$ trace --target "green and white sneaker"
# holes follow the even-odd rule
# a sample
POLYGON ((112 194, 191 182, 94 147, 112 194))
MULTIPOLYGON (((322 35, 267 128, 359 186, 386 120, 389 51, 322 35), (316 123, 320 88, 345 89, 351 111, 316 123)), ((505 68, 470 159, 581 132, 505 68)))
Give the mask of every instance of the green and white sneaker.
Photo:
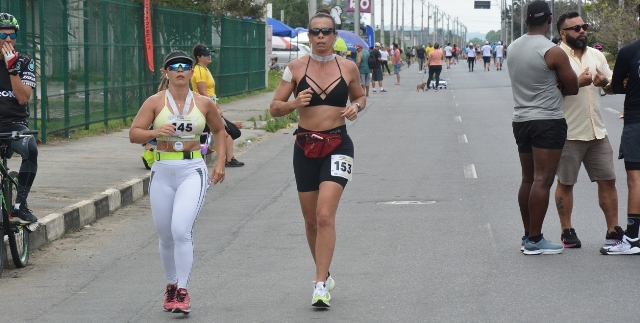
POLYGON ((312 306, 318 308, 326 308, 330 307, 330 303, 331 297, 329 292, 325 283, 320 282, 316 284, 312 297, 312 306))
POLYGON ((564 248, 562 244, 558 244, 547 241, 544 237, 537 243, 534 243, 527 239, 525 243, 523 254, 528 255, 553 254, 558 254, 562 252, 564 248))

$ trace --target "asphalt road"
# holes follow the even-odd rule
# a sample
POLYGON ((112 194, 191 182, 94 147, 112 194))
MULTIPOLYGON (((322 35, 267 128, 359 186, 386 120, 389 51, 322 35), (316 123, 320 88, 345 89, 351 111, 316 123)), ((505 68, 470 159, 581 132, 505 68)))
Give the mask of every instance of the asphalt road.
MULTIPOLYGON (((212 188, 195 228, 195 262, 190 283, 193 312, 189 315, 164 313, 161 308, 165 283, 157 249, 158 243, 146 198, 78 232, 73 233, 33 253, 27 269, 5 271, 0 282, 0 298, 5 308, 0 315, 1 322, 168 322, 183 319, 194 322, 576 322, 637 321, 639 314, 636 291, 638 258, 631 256, 605 256, 598 254, 607 228, 597 202, 596 186, 582 172, 575 188, 574 226, 583 243, 582 249, 566 249, 561 255, 523 256, 519 250, 522 229, 516 198, 521 173, 511 129, 512 99, 507 70, 469 73, 466 66, 457 65, 443 72, 450 86, 438 92, 415 92, 415 85, 423 80, 415 65, 402 71, 402 85, 394 87, 395 77, 384 76, 388 93, 371 94, 366 110, 348 128, 355 144, 354 180, 348 184, 340 204, 337 219, 337 245, 331 271, 337 283, 329 310, 313 310, 310 303, 315 270, 308 250, 292 172, 292 130, 286 130, 252 146, 241 156, 247 166, 228 170, 226 183, 212 188)), ((616 155, 623 122, 619 118, 623 97, 603 97, 604 116, 616 155)), ((627 193, 623 162, 617 160, 620 223, 625 223, 627 193)), ((543 230, 547 238, 558 242, 561 229, 552 203, 543 230)))

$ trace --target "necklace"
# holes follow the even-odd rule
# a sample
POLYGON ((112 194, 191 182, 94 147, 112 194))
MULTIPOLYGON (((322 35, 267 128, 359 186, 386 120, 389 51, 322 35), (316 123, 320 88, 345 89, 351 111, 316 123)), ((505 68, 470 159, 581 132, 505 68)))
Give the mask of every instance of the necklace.
POLYGON ((328 56, 322 56, 311 53, 310 52, 310 57, 316 61, 323 62, 327 62, 332 60, 335 59, 336 54, 332 54, 328 56))

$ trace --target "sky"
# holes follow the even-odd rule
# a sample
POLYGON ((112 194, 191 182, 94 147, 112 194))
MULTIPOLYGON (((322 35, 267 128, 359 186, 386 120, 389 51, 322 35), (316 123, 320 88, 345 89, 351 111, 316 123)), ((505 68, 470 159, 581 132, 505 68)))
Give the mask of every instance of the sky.
MULTIPOLYGON (((502 2, 493 0, 491 2, 491 9, 474 9, 474 0, 447 0, 443 1, 425 0, 424 5, 424 25, 426 30, 427 20, 427 5, 431 5, 429 12, 433 14, 434 8, 437 5, 439 10, 447 15, 451 16, 450 28, 453 28, 453 20, 456 16, 461 23, 467 27, 468 33, 478 33, 485 34, 490 31, 500 29, 500 11, 499 4, 502 2)), ((384 8, 385 14, 384 21, 387 31, 391 22, 391 0, 372 0, 374 7, 375 25, 379 27, 381 20, 381 1, 384 1, 384 8)), ((417 31, 421 25, 422 3, 418 0, 414 0, 414 25, 417 31)), ((411 24, 411 0, 404 0, 404 14, 405 30, 410 30, 411 24)), ((370 14, 363 14, 362 21, 369 24, 371 20, 370 14)), ((402 10, 398 14, 399 21, 402 21, 402 10)), ((445 16, 444 24, 444 28, 447 29, 447 21, 445 16)), ((401 8, 403 0, 396 0, 401 8)), ((430 21, 431 31, 433 28, 433 18, 430 21)), ((394 13, 394 25, 396 24, 394 13)), ((442 23, 438 23, 439 29, 442 23)), ((396 10, 394 2, 394 12, 396 10)))

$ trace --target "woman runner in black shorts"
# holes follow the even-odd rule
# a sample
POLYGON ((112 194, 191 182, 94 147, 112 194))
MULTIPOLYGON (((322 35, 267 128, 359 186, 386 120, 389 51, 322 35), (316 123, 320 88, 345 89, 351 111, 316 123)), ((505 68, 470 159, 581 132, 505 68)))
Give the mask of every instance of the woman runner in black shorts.
POLYGON ((270 114, 275 117, 283 116, 297 109, 300 117, 294 149, 293 163, 299 198, 305 223, 306 234, 310 250, 316 265, 315 279, 316 283, 312 297, 312 307, 329 307, 330 293, 336 283, 329 274, 329 269, 333 255, 336 240, 335 220, 338 204, 344 188, 352 173, 354 151, 353 144, 347 133, 345 119, 355 120, 367 102, 360 82, 360 75, 355 64, 333 53, 333 44, 337 37, 335 21, 327 12, 320 10, 310 21, 308 34, 312 49, 312 53, 290 62, 285 70, 270 107, 270 114), (324 145, 324 150, 336 149, 322 157, 313 155, 322 153, 311 149, 317 149, 324 145), (294 101, 287 101, 293 92, 296 97, 294 101), (318 139, 332 136, 336 138, 327 140, 318 139))

